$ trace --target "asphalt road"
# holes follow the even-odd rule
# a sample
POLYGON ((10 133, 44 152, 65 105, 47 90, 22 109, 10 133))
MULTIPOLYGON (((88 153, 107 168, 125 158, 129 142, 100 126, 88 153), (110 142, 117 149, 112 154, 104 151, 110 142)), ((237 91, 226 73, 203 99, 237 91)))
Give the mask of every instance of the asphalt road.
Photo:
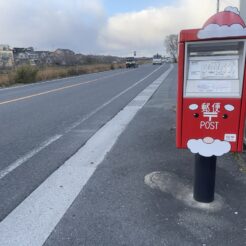
MULTIPOLYGON (((1 200, 0 246, 36 246, 40 245, 51 246, 169 246, 246 246, 246 240, 246 178, 244 154, 237 158, 231 154, 218 158, 215 201, 210 204, 196 203, 192 197, 193 169, 194 155, 187 150, 178 150, 175 146, 175 114, 177 67, 170 71, 169 65, 165 65, 142 81, 158 67, 145 66, 135 70, 115 71, 103 74, 115 77, 95 81, 95 91, 99 87, 98 93, 89 94, 89 88, 83 96, 88 96, 87 100, 81 99, 84 89, 79 86, 57 91, 52 99, 52 92, 44 95, 43 103, 48 103, 44 111, 58 118, 58 126, 53 126, 55 132, 40 139, 39 145, 55 136, 62 136, 35 154, 0 180, 1 200), (61 100, 77 101, 75 112, 85 112, 87 107, 94 108, 84 114, 87 120, 83 121, 83 117, 63 119, 67 124, 62 124, 61 108, 56 115, 51 106, 60 104, 55 100, 56 96, 61 100), (111 89, 123 81, 126 86, 110 94, 111 89), (92 95, 96 95, 95 100, 102 97, 107 99, 91 105, 93 100, 90 101, 92 95), (104 96, 102 92, 107 83, 109 96, 104 96), (85 105, 84 109, 78 106, 80 99, 85 105), (132 87, 137 81, 141 81, 136 87, 132 87), (103 156, 98 156, 98 152, 104 152, 103 156), (72 95, 73 99, 67 99, 68 95, 72 95), (120 134, 116 134, 119 129, 123 130, 120 134), (124 90, 131 88, 123 94, 124 90)), ((96 78, 102 74, 96 74, 72 79, 72 83, 65 80, 32 86, 37 94, 43 93, 42 86, 48 86, 48 90, 57 90, 61 81, 63 87, 96 78)), ((41 100, 44 94, 27 99, 22 100, 16 104, 26 103, 35 107, 34 100, 41 100)), ((28 96, 28 92, 20 92, 20 95, 7 96, 6 100, 28 96)), ((43 135, 49 132, 44 125, 43 135)), ((5 92, 16 94, 12 89, 5 92)), ((85 85, 91 87, 94 82, 85 85)), ((11 106, 7 103, 1 106, 11 106)), ((39 120, 46 117, 42 115, 39 120)), ((24 87, 17 90, 25 90, 24 87)))
POLYGON ((65 79, 0 90, 0 130, 1 134, 0 143, 0 219, 1 220, 5 217, 52 173, 58 168, 86 142, 94 133, 117 113, 137 95, 141 91, 163 73, 168 68, 168 64, 161 67, 149 65, 143 65, 136 69, 124 69, 86 75, 65 79))
POLYGON ((80 246, 186 246, 246 246, 246 183, 245 160, 240 163, 231 153, 218 158, 215 201, 210 204, 197 203, 192 198, 194 155, 188 150, 175 149, 175 122, 176 86, 177 70, 174 69, 157 91, 124 131, 113 148, 88 182, 46 241, 45 246, 69 246, 73 245, 80 246))

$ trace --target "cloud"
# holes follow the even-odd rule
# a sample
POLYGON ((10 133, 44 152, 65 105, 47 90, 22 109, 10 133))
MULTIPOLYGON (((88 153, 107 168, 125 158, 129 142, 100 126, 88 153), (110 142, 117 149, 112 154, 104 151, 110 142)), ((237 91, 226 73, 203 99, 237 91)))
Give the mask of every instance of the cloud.
POLYGON ((0 35, 1 43, 6 43, 12 46, 33 46, 38 49, 70 48, 79 51, 96 52, 97 45, 96 42, 98 33, 106 19, 101 0, 92 0, 88 1, 82 0, 51 0, 45 0, 39 1, 25 0, 21 1, 17 0, 9 0, 7 1, 0 1, 0 7, 1 11, 0 20, 2 24, 0 30, 0 35))
POLYGON ((79 1, 78 1, 81 11, 83 11, 85 13, 91 13, 95 14, 100 15, 104 12, 104 9, 101 1, 95 0, 89 0, 91 1, 85 0, 81 0, 79 1))
MULTIPOLYGON (((122 13, 109 17, 105 16, 107 12, 103 3, 107 0, 44 0, 40 1, 26 0, 1 0, 0 5, 1 12, 0 19, 1 24, 0 33, 0 43, 4 43, 13 46, 21 47, 34 46, 35 49, 46 49, 67 48, 84 53, 99 53, 121 55, 126 55, 136 50, 138 55, 152 55, 157 52, 164 52, 164 46, 163 42, 166 35, 177 33, 182 29, 201 27, 210 16, 215 13, 215 5, 214 0, 206 0, 206 4, 201 5, 201 1, 193 0, 174 0, 170 5, 157 8, 148 8, 138 12, 122 13)), ((238 0, 230 0, 234 2, 238 0)))
POLYGON ((213 142, 207 143, 205 142, 201 139, 195 140, 197 139, 192 139, 188 141, 187 146, 189 148, 192 153, 198 153, 203 156, 208 157, 215 155, 216 156, 221 156, 224 154, 229 152, 231 148, 231 147, 230 143, 226 141, 214 140, 213 142))
POLYGON ((105 49, 114 50, 123 50, 127 51, 138 50, 145 52, 164 51, 164 44, 163 44, 165 36, 172 34, 178 34, 181 29, 197 28, 201 27, 204 23, 215 11, 215 5, 213 0, 207 0, 201 9, 201 2, 196 0, 178 0, 175 5, 165 6, 158 8, 151 8, 136 12, 120 14, 109 18, 105 27, 101 30, 99 39, 100 43, 105 49))

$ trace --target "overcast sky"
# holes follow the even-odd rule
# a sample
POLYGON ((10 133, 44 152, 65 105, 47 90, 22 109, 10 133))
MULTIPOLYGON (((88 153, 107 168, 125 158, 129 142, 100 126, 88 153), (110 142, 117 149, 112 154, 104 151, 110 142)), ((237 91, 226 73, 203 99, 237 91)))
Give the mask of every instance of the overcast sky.
MULTIPOLYGON (((216 8, 217 0, 124 0, 120 1, 114 0, 10 0, 0 0, 0 7, 1 11, 0 18, 1 27, 0 30, 0 44, 8 44, 12 47, 27 47, 32 46, 37 50, 54 50, 57 48, 67 48, 79 53, 90 54, 106 54, 124 56, 131 55, 135 49, 138 56, 148 55, 152 55, 157 52, 164 54, 164 49, 163 42, 166 35, 173 34, 178 34, 181 29, 194 28, 200 28, 209 17, 216 12, 216 8)), ((220 9, 222 10, 229 5, 239 7, 239 0, 220 0, 221 4, 220 9)))

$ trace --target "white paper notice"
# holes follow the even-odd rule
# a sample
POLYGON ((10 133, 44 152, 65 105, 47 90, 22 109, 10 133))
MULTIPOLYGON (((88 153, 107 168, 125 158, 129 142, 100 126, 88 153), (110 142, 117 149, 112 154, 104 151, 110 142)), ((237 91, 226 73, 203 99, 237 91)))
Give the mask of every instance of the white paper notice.
POLYGON ((224 60, 191 60, 189 63, 189 68, 188 79, 191 80, 210 80, 208 79, 215 80, 227 79, 229 80, 238 79, 238 59, 226 59, 224 60))
POLYGON ((223 93, 228 93, 232 91, 231 82, 232 81, 213 81, 210 80, 206 81, 197 81, 196 87, 196 91, 199 92, 207 92, 218 93, 216 92, 223 93))

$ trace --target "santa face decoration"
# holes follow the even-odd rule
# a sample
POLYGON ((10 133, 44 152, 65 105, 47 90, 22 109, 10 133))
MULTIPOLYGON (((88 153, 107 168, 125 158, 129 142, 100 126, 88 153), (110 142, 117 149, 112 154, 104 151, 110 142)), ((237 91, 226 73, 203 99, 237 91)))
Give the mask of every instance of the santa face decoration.
POLYGON ((238 9, 231 7, 227 7, 224 12, 220 12, 209 18, 201 29, 189 30, 182 31, 180 35, 179 51, 178 82, 177 128, 177 148, 189 148, 192 153, 198 153, 203 156, 208 157, 213 156, 220 156, 230 151, 237 152, 242 151, 244 123, 245 122, 246 92, 246 87, 244 84, 246 26, 239 14, 238 9))

